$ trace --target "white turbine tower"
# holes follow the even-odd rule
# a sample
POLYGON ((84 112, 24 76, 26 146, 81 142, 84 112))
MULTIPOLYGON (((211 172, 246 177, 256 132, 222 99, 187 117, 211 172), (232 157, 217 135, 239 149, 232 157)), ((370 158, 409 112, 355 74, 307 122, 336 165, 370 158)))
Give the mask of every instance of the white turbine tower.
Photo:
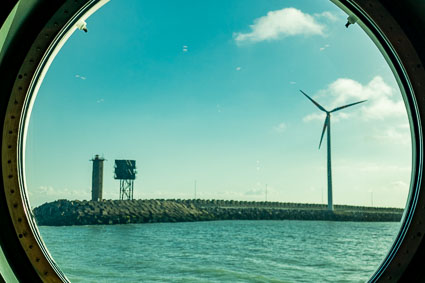
POLYGON ((366 100, 361 101, 334 108, 332 111, 328 111, 318 103, 301 90, 302 95, 303 94, 314 104, 322 111, 326 113, 326 117, 323 128, 321 136, 319 145, 319 149, 320 149, 324 134, 327 129, 327 167, 328 201, 328 210, 333 212, 333 202, 332 185, 332 181, 331 158, 331 125, 330 121, 331 117, 331 113, 335 112, 354 105, 365 102, 366 100))

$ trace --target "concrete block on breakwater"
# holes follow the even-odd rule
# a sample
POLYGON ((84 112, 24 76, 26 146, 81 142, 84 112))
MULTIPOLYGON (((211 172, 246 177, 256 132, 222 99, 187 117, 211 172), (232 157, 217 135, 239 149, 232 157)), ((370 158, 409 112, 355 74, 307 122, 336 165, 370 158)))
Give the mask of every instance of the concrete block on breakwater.
POLYGON ((335 206, 335 212, 328 212, 325 205, 315 204, 284 203, 276 202, 259 202, 216 200, 170 200, 157 199, 153 200, 109 200, 97 201, 59 200, 42 205, 32 210, 38 225, 55 226, 111 224, 142 223, 169 222, 205 221, 220 220, 317 220, 340 221, 379 221, 383 222, 400 221, 403 209, 393 208, 362 207, 356 206, 335 206))

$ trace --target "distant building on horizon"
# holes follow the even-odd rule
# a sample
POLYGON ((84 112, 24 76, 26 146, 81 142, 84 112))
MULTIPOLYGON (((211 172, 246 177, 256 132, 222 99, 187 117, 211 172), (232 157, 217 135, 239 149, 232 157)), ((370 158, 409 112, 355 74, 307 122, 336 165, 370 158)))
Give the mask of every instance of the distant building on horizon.
POLYGON ((99 155, 95 155, 94 159, 89 160, 93 162, 92 181, 92 201, 100 201, 102 200, 103 188, 103 163, 105 159, 103 157, 99 157, 99 155))

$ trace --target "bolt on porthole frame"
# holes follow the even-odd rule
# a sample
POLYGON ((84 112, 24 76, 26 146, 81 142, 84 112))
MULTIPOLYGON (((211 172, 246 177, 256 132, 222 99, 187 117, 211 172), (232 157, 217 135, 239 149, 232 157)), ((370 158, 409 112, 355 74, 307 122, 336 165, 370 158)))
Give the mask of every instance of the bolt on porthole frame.
MULTIPOLYGON (((2 157, 2 167, 4 191, 9 213, 18 239, 27 257, 42 281, 47 282, 68 282, 68 280, 56 264, 41 239, 28 202, 25 185, 24 162, 25 137, 32 106, 41 83, 54 57, 72 33, 78 28, 84 29, 84 20, 109 0, 83 0, 81 1, 67 1, 54 12, 53 17, 46 19, 46 23, 32 44, 15 78, 12 89, 6 94, 8 101, 3 128, 2 157)), ((350 23, 360 25, 374 42, 387 61, 398 83, 408 112, 412 141, 412 171, 409 195, 400 231, 387 256, 370 280, 372 282, 397 280, 402 276, 420 243, 425 229, 425 199, 421 191, 423 167, 423 143, 421 117, 424 117, 425 102, 418 103, 417 95, 425 93, 425 72, 420 59, 408 38, 396 21, 378 1, 359 0, 355 1, 343 0, 330 0, 348 14, 350 23)))

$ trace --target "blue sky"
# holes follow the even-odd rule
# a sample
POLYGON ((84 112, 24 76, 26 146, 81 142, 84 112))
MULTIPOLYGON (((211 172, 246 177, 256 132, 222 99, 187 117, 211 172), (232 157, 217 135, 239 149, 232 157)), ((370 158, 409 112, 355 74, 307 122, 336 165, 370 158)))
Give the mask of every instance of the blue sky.
POLYGON ((91 159, 96 153, 106 157, 104 176, 104 198, 118 199, 119 185, 113 178, 114 159, 136 159, 139 174, 135 184, 135 198, 193 198, 196 179, 198 198, 264 200, 266 184, 268 188, 268 199, 274 201, 321 203, 326 201, 326 147, 317 149, 325 116, 299 92, 299 88, 313 97, 327 109, 368 98, 366 103, 342 111, 332 116, 332 137, 334 200, 336 204, 371 205, 373 195, 373 205, 404 207, 410 182, 411 150, 408 122, 401 95, 394 78, 382 55, 357 24, 345 29, 347 16, 329 1, 243 1, 125 1, 110 1, 87 20, 88 34, 77 29, 56 57, 47 74, 36 99, 28 130, 26 154, 26 178, 32 206, 60 198, 77 199, 91 199, 91 159))

